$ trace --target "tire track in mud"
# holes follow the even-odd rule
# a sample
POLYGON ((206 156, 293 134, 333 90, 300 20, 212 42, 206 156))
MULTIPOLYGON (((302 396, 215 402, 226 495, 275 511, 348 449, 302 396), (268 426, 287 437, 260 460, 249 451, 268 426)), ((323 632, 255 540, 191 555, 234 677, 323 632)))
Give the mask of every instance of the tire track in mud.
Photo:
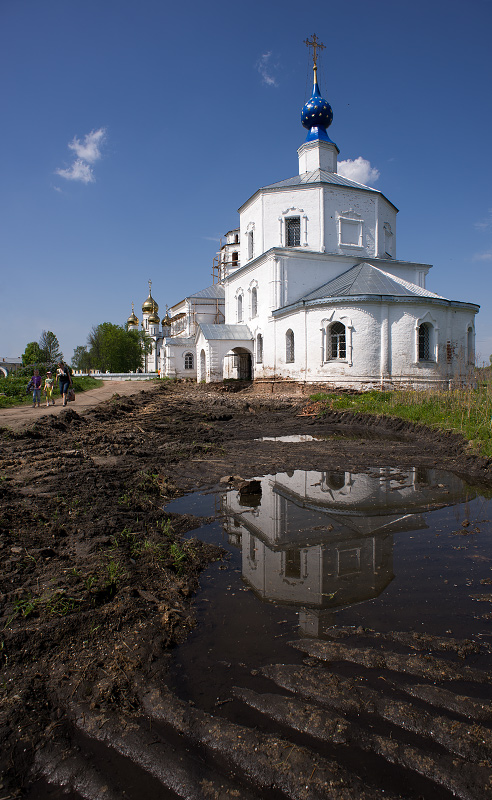
POLYGON ((486 643, 402 632, 389 634, 345 628, 327 630, 333 641, 303 640, 290 643, 308 656, 302 665, 271 664, 251 673, 258 676, 256 688, 234 686, 232 675, 230 691, 236 705, 233 721, 227 718, 227 703, 214 715, 180 699, 165 687, 141 684, 136 690, 146 717, 136 721, 71 702, 65 709, 74 726, 90 742, 102 747, 95 766, 82 778, 81 763, 72 752, 48 751, 38 754, 38 768, 51 784, 72 789, 88 800, 99 798, 103 784, 106 798, 118 797, 122 789, 113 775, 101 775, 106 753, 113 750, 160 787, 160 797, 176 797, 188 800, 238 798, 253 800, 260 798, 298 800, 375 800, 405 798, 481 800, 492 797, 492 739, 490 694, 482 698, 486 673, 463 663, 465 653, 489 655, 490 647, 486 643), (374 651, 367 643, 376 640, 408 650, 399 654, 387 649, 374 651), (416 671, 411 661, 419 658, 418 676, 429 683, 409 684, 416 671), (348 663, 358 671, 350 677, 339 674, 348 663), (349 647, 337 645, 336 638, 350 639, 349 647), (446 662, 433 653, 450 652, 446 662), (427 652, 423 657, 414 653, 423 646, 427 652), (265 678, 274 690, 265 692, 265 678))

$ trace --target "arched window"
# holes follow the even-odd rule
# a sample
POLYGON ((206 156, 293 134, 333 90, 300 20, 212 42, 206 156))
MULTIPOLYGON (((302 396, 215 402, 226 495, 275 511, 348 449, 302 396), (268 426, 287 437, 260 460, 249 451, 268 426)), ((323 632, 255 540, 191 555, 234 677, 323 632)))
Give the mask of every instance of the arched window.
POLYGON ((291 363, 295 361, 294 334, 290 328, 286 333, 286 363, 291 363))
POLYGON ((334 322, 329 329, 329 350, 331 359, 346 359, 346 330, 344 325, 339 322, 334 322))
POLYGON ((257 335, 256 358, 256 362, 258 363, 262 363, 263 361, 263 338, 261 334, 257 335))
POLYGON ((257 316, 257 289, 258 288, 254 287, 251 290, 251 317, 253 318, 257 316))
POLYGON ((251 230, 247 232, 247 254, 248 260, 251 260, 254 256, 254 232, 255 231, 251 230))
POLYGON ((239 252, 235 251, 233 252, 232 253, 232 266, 237 266, 238 262, 238 253, 239 252))
POLYGON ((475 364, 474 341, 474 332, 472 326, 469 326, 467 330, 467 358, 468 364, 475 364))
POLYGON ((189 352, 185 354, 184 359, 184 368, 190 370, 194 369, 194 357, 192 353, 189 352))
POLYGON ((419 325, 419 336, 418 340, 419 354, 419 361, 427 361, 431 360, 431 344, 430 340, 431 336, 431 326, 427 323, 423 323, 419 325))
POLYGON ((206 379, 206 357, 205 350, 202 349, 200 355, 200 379, 203 381, 207 380, 206 379))
POLYGON ((243 322, 243 295, 239 294, 237 298, 237 322, 239 323, 243 322))

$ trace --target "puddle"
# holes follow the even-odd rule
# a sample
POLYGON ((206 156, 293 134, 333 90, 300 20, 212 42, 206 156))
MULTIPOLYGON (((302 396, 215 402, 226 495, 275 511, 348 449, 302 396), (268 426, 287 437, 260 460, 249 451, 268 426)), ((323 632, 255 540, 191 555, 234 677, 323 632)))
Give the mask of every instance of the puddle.
MULTIPOLYGON (((165 687, 148 671, 143 718, 122 726, 122 717, 84 710, 73 763, 80 793, 65 794, 40 782, 29 798, 117 798, 160 800, 178 798, 240 797, 249 800, 343 798, 354 800, 388 797, 410 800, 480 800, 489 794, 492 753, 492 551, 491 502, 447 472, 425 469, 375 468, 356 473, 340 469, 322 472, 301 470, 262 476, 240 488, 191 494, 169 503, 167 511, 216 518, 188 535, 224 545, 229 557, 204 571, 196 601, 198 625, 185 642, 174 650, 165 687)), ((60 788, 66 784, 61 760, 60 788)))
POLYGON ((325 436, 315 436, 304 434, 299 434, 297 435, 289 435, 273 437, 269 437, 267 436, 256 439, 253 441, 265 441, 287 443, 302 443, 314 441, 321 441, 326 440, 331 437, 325 436))
POLYGON ((358 474, 341 470, 321 472, 299 470, 260 477, 261 494, 246 496, 235 490, 181 497, 166 507, 166 511, 223 517, 193 533, 201 538, 222 544, 229 553, 228 567, 213 565, 203 576, 197 601, 199 625, 177 652, 173 672, 174 686, 179 695, 209 710, 227 700, 232 684, 253 685, 251 673, 272 662, 299 663, 303 660, 288 643, 299 637, 325 638, 331 626, 360 626, 385 631, 422 631, 432 635, 491 640, 492 589, 482 582, 492 579, 491 503, 450 473, 427 469, 374 468, 358 474), (491 601, 476 598, 489 595, 491 601))

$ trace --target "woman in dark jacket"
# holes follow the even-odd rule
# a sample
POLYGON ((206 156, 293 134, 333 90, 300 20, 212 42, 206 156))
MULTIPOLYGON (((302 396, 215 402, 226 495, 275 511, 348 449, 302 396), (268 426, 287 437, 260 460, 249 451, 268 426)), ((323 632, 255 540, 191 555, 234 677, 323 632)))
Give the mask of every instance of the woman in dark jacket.
POLYGON ((66 406, 67 402, 67 396, 69 389, 72 384, 72 379, 68 367, 64 362, 60 361, 58 364, 57 375, 59 382, 60 393, 63 399, 63 406, 66 406))

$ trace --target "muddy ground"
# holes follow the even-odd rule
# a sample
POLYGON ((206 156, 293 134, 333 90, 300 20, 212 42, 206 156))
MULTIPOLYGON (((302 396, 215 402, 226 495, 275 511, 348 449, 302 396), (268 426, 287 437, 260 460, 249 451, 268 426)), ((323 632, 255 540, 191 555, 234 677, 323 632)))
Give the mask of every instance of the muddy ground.
MULTIPOLYGON (((164 383, 125 398, 116 396, 79 416, 71 407, 56 416, 48 414, 26 430, 14 432, 3 428, 0 437, 0 632, 1 685, 0 738, 1 798, 23 797, 35 780, 39 753, 69 750, 73 739, 73 720, 111 714, 138 719, 146 713, 142 690, 151 675, 153 684, 166 685, 166 656, 194 627, 193 595, 203 567, 223 556, 221 549, 184 535, 203 521, 187 515, 169 515, 162 509, 167 501, 196 487, 211 487, 230 478, 237 484, 256 475, 300 469, 355 470, 382 465, 435 467, 452 471, 474 485, 492 487, 492 462, 472 456, 460 435, 436 433, 405 423, 331 411, 321 419, 305 397, 257 394, 250 386, 234 392, 230 387, 164 383), (256 441, 259 437, 334 432, 333 439, 296 445, 256 441)), ((197 793, 197 797, 261 796, 224 788, 197 793)), ((98 791, 85 788, 77 796, 98 796, 98 791)), ((335 792, 333 797, 363 796, 356 786, 353 795, 335 792)), ((75 779, 64 784, 76 789, 75 779)), ((177 792, 168 796, 193 796, 177 792)))

